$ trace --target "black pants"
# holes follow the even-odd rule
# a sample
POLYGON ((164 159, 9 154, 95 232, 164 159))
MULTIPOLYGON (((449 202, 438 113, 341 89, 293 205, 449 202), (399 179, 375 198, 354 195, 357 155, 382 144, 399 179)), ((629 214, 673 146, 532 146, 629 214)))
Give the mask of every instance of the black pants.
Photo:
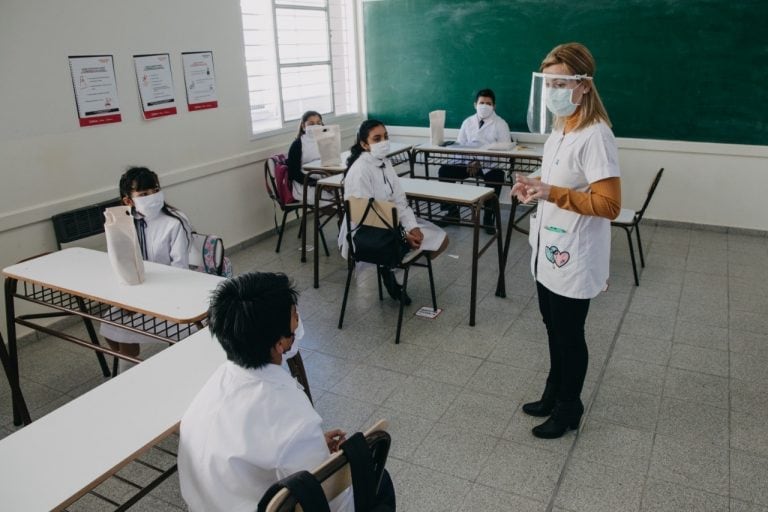
MULTIPOLYGON (((478 169, 477 178, 486 182, 486 186, 494 189, 498 198, 500 196, 502 187, 505 180, 505 175, 503 170, 497 169, 491 169, 484 174, 478 169)), ((438 176, 440 181, 459 181, 469 178, 466 166, 458 165, 442 165, 438 171, 438 176)))
POLYGON ((583 385, 588 365, 588 351, 585 338, 585 323, 589 308, 590 300, 569 298, 554 293, 537 281, 537 289, 540 310, 547 330, 550 359, 550 370, 547 382, 557 390, 556 397, 557 401, 573 401, 579 399, 583 385))

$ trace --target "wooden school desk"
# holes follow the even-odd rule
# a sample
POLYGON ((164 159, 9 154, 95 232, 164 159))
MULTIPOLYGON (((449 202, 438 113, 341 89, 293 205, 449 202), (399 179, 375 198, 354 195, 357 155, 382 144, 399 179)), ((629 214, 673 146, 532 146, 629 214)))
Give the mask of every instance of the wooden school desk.
MULTIPOLYGON (((424 178, 429 180, 437 178, 437 171, 430 177, 430 166, 438 167, 442 165, 464 165, 474 160, 479 161, 483 168, 490 168, 503 170, 505 174, 505 186, 514 184, 513 172, 532 173, 539 171, 541 165, 543 146, 539 145, 517 145, 511 150, 488 150, 485 146, 476 148, 456 145, 443 146, 435 146, 422 144, 414 147, 412 151, 412 167, 417 163, 423 164, 425 173, 424 178)), ((504 245, 504 261, 506 262, 513 229, 523 233, 528 233, 517 224, 530 213, 531 209, 516 217, 516 210, 519 202, 513 197, 510 211, 504 245)))
MULTIPOLYGON (((412 145, 394 142, 390 142, 390 151, 387 156, 397 173, 397 167, 407 163, 406 171, 398 173, 399 176, 412 173, 411 156, 412 145)), ((346 161, 350 154, 350 151, 346 151, 341 154, 341 164, 336 166, 322 166, 320 160, 315 160, 307 163, 302 166, 304 171, 310 174, 315 173, 319 177, 344 173, 346 170, 346 161)), ((302 237, 302 250, 301 261, 306 263, 306 241, 307 237, 306 232, 306 225, 302 237)), ((307 217, 307 212, 308 206, 305 199, 303 199, 302 212, 302 223, 307 217)), ((315 205, 315 219, 319 218, 317 213, 320 203, 316 198, 315 205)), ((317 240, 315 240, 314 251, 318 250, 317 240)), ((316 190, 316 197, 320 192, 316 190)))
MULTIPOLYGON (((218 341, 212 338, 206 327, 184 340, 66 404, 0 441, 0 509, 18 511, 62 510, 178 429, 179 422, 192 400, 213 372, 226 358, 218 341)), ((167 471, 173 473, 175 466, 167 471)))
MULTIPOLYGON (((401 185, 408 199, 420 201, 438 202, 470 207, 472 212, 470 225, 473 229, 472 270, 470 296, 470 310, 469 325, 474 326, 475 322, 477 291, 477 280, 478 260, 495 241, 498 253, 499 274, 495 296, 506 297, 505 284, 503 250, 501 236, 501 224, 498 199, 491 188, 419 179, 400 178, 401 185), (496 233, 480 248, 479 238, 481 214, 484 205, 490 201, 496 214, 496 233)), ((336 175, 317 181, 315 198, 316 204, 323 188, 340 190, 343 186, 342 181, 343 175, 336 175)), ((316 250, 314 256, 314 287, 319 288, 319 258, 316 250)), ((319 222, 315 219, 314 244, 318 243, 319 222)))
POLYGON ((221 277, 145 261, 145 282, 135 286, 120 285, 110 264, 107 253, 81 248, 69 248, 22 262, 4 269, 9 375, 13 401, 14 425, 29 424, 31 420, 20 386, 16 331, 16 323, 94 350, 101 354, 108 354, 137 362, 138 359, 126 357, 98 344, 93 321, 109 323, 171 344, 181 340, 206 323, 210 292, 222 281, 221 277), (75 315, 83 318, 91 340, 85 340, 34 322, 35 319, 75 315), (54 309, 54 313, 15 315, 15 300, 23 300, 54 309))

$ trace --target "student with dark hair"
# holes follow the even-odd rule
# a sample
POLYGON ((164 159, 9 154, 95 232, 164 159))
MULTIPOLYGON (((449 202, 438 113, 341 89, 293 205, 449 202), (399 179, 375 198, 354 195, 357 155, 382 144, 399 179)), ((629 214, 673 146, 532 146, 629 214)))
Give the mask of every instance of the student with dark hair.
MULTIPOLYGON (((474 105, 476 113, 464 120, 461 126, 457 140, 457 145, 469 147, 480 147, 495 143, 508 143, 512 141, 508 124, 495 113, 496 99, 494 91, 490 89, 482 89, 476 93, 474 105)), ((494 188, 496 195, 500 197, 502 183, 506 180, 503 170, 484 168, 481 161, 474 160, 468 163, 443 165, 439 168, 438 173, 440 179, 446 181, 459 181, 475 176, 489 183, 487 186, 494 188)), ((489 232, 493 232, 494 215, 491 209, 487 208, 484 213, 483 223, 489 232)), ((450 207, 446 206, 447 211, 446 220, 457 220, 459 216, 458 207, 454 206, 450 207)))
MULTIPOLYGON (((290 146, 288 154, 287 163, 289 174, 292 184, 292 192, 294 197, 298 199, 302 198, 304 194, 304 188, 305 174, 302 169, 302 165, 321 158, 317 143, 314 139, 307 131, 307 127, 314 126, 322 126, 323 122, 321 114, 315 111, 307 111, 302 116, 299 126, 297 136, 290 146)), ((314 202, 315 179, 311 178, 308 184, 306 201, 310 204, 314 202)), ((333 200, 333 196, 330 192, 327 199, 333 200)))
MULTIPOLYGON (((255 511, 263 494, 276 481, 300 470, 313 470, 329 457, 345 439, 345 433, 338 429, 323 433, 322 421, 301 387, 280 364, 294 351, 302 330, 296 308, 298 295, 285 274, 267 273, 249 273, 222 282, 212 295, 209 313, 209 328, 224 350, 228 360, 216 370, 194 399, 182 419, 178 459, 180 486, 183 497, 191 511, 255 511)), ((353 507, 352 491, 346 491, 330 504, 332 510, 352 511, 353 507)), ((379 489, 394 502, 394 489, 386 472, 379 489)))
MULTIPOLYGON (((366 120, 361 125, 356 136, 355 144, 351 148, 347 163, 348 168, 344 182, 344 193, 345 199, 350 197, 365 198, 395 202, 400 223, 404 229, 408 243, 412 249, 420 248, 431 253, 433 259, 444 251, 448 244, 448 239, 444 230, 425 220, 416 217, 401 187, 399 179, 387 157, 390 151, 388 134, 384 124, 376 120, 366 120)), ((397 282, 391 269, 387 269, 382 272, 382 279, 389 294, 395 301, 400 299, 401 287, 397 282)), ((343 256, 347 257, 346 223, 342 223, 342 228, 339 235, 339 243, 343 256)), ((404 302, 410 305, 410 298, 406 296, 404 302)))
MULTIPOLYGON (((119 184, 120 197, 124 205, 131 206, 135 218, 139 245, 144 260, 186 269, 190 268, 188 260, 192 229, 186 216, 181 212, 166 202, 157 174, 145 167, 131 167, 120 177, 119 184)), ((139 334, 108 324, 101 323, 100 332, 112 349, 126 356, 138 357, 141 343, 158 343, 157 339, 139 334)), ((120 371, 126 370, 133 364, 120 358, 119 365, 120 371)))

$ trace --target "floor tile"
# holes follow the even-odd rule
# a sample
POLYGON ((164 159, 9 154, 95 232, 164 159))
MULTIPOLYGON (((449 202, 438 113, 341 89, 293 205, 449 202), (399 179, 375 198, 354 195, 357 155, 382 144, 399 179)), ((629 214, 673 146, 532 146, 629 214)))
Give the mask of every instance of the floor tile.
POLYGON ((727 378, 694 371, 683 370, 675 368, 669 368, 667 373, 664 390, 665 397, 687 400, 709 404, 724 409, 728 408, 729 394, 729 382, 727 378))
POLYGON ((358 400, 376 404, 381 404, 396 388, 405 378, 405 375, 401 373, 374 367, 367 366, 363 367, 362 366, 354 369, 336 384, 331 390, 334 393, 358 400))
POLYGON ((731 497, 748 502, 753 502, 763 506, 768 506, 768 471, 768 458, 764 458, 737 450, 731 450, 731 497))
POLYGON ((484 434, 499 437, 505 430, 518 404, 517 402, 501 397, 470 391, 463 391, 455 400, 441 418, 441 422, 473 431, 479 434, 484 434))
POLYGON ((497 443, 498 439, 470 429, 442 423, 437 423, 414 453, 413 460, 415 464, 458 477, 473 481, 478 475, 488 458, 492 454, 497 443))
POLYGON ((603 383, 614 387, 618 387, 638 392, 661 395, 663 388, 663 384, 665 373, 665 366, 658 365, 627 359, 612 357, 607 366, 603 381, 603 383))
POLYGON ((600 388, 590 411, 590 418, 599 418, 635 429, 652 431, 655 429, 661 397, 657 395, 641 393, 621 388, 612 387, 604 384, 600 388))
POLYGON ((390 395, 383 405, 396 410, 435 420, 439 419, 458 395, 462 388, 414 376, 410 377, 390 395))
POLYGON ((749 410, 745 412, 739 411, 731 411, 730 420, 730 448, 750 452, 756 455, 768 458, 768 415, 768 410, 754 411, 749 410))
POLYGON ((729 453, 727 448, 706 443, 697 443, 657 434, 654 444, 649 471, 649 475, 656 479, 722 495, 727 495, 729 491, 729 453))
POLYGON ((432 351, 424 360, 421 365, 414 373, 415 376, 426 378, 448 384, 462 386, 466 384, 472 377, 482 363, 482 359, 441 351, 432 351))
POLYGON ((547 509, 547 503, 539 502, 527 498, 475 483, 465 497, 463 502, 458 511, 463 512, 494 511, 537 512, 545 512, 547 509))
POLYGON ((684 439, 695 442, 702 442, 714 444, 720 446, 728 446, 728 416, 725 409, 721 409, 705 404, 668 398, 663 398, 659 414, 657 433, 684 439))
POLYGON ((668 363, 672 347, 672 342, 668 340, 661 340, 634 335, 624 334, 620 334, 617 340, 613 353, 615 357, 651 363, 658 365, 665 365, 668 363))
POLYGON ((542 449, 502 440, 498 444, 482 470, 477 481, 497 489, 523 496, 539 501, 548 502, 554 490, 565 461, 565 455, 542 449))
POLYGON ((633 512, 638 510, 643 489, 644 473, 636 473, 629 471, 618 471, 614 468, 579 459, 573 459, 569 463, 555 501, 556 505, 575 512, 633 512))
POLYGON ((676 484, 658 481, 649 479, 646 486, 642 504, 641 512, 681 512, 685 511, 696 512, 729 512, 729 505, 727 497, 681 486, 676 484))
POLYGON ((472 485, 470 481, 462 479, 429 469, 411 464, 407 464, 393 479, 397 497, 398 511, 407 512, 443 512, 456 511, 469 491, 472 485))
POLYGON ((653 440, 653 433, 606 422, 595 418, 589 418, 580 430, 573 452, 574 457, 612 467, 621 470, 628 470, 639 472, 646 468, 651 455, 653 440))

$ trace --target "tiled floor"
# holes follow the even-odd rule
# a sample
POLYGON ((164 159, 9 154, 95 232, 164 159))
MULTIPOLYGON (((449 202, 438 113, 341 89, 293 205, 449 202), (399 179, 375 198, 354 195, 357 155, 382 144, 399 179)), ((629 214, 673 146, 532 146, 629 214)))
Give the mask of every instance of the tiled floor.
MULTIPOLYGON (((409 290, 415 304, 409 308, 400 346, 393 345, 397 303, 377 300, 374 274, 364 271, 353 284, 343 331, 336 328, 346 269, 339 256, 321 257, 321 288, 311 288, 311 263, 300 264, 294 228, 287 236, 281 254, 274 254, 274 237, 231 256, 237 271, 285 271, 302 291, 300 306, 307 332, 302 347, 317 408, 328 426, 358 431, 382 416, 390 421, 393 444, 388 466, 395 482, 400 511, 703 511, 768 512, 768 266, 768 237, 645 225, 646 264, 639 287, 633 287, 625 234, 615 231, 610 290, 593 301, 587 323, 590 363, 583 397, 588 407, 580 431, 552 441, 537 440, 529 432, 538 421, 521 413, 520 404, 540 396, 548 365, 545 338, 528 269, 529 248, 523 236, 516 234, 506 271, 508 296, 504 299, 493 296, 497 270, 490 251, 480 262, 477 326, 468 327, 470 230, 450 228, 451 248, 434 263, 439 306, 446 310, 434 321, 412 317, 415 307, 429 303, 426 273, 415 268, 409 290)), ((25 343, 20 352, 23 387, 36 418, 103 382, 93 356, 72 345, 46 338, 25 343)), ((135 510, 176 510, 185 508, 173 478, 136 506, 135 510)), ((0 437, 12 432, 8 388, 0 385, 0 437)), ((117 498, 126 492, 125 486, 111 479, 99 490, 117 498)), ((99 510, 104 506, 87 496, 71 510, 99 510)))

